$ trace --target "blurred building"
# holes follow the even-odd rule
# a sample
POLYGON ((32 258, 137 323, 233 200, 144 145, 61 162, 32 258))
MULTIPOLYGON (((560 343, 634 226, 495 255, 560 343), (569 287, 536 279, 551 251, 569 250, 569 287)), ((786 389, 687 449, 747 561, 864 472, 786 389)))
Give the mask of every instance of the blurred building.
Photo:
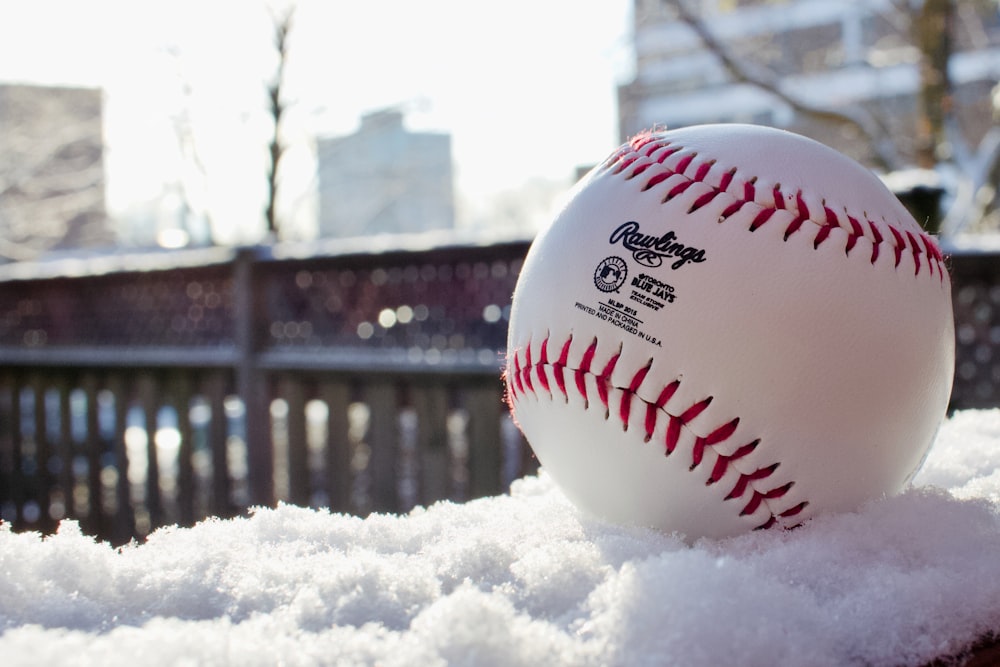
MULTIPOLYGON (((685 7, 748 76, 776 82, 778 90, 814 108, 862 115, 888 134, 904 162, 913 158, 916 100, 919 88, 918 53, 909 30, 921 3, 902 3, 886 0, 711 0, 702 2, 683 0, 685 7)), ((620 133, 623 140, 639 131, 656 126, 675 127, 710 122, 748 122, 786 128, 831 144, 863 162, 872 162, 872 145, 842 125, 821 121, 797 111, 791 103, 753 83, 738 81, 720 57, 679 13, 677 2, 669 0, 634 0, 635 78, 619 88, 620 133)), ((995 3, 960 3, 956 3, 953 54, 948 64, 953 86, 952 102, 962 131, 974 146, 993 123, 991 92, 1000 75, 1000 20, 995 3)))
POLYGON ((319 193, 319 234, 325 237, 340 237, 387 233, 404 233, 454 227, 455 216, 450 134, 409 132, 404 126, 402 113, 396 110, 383 110, 363 116, 359 130, 352 135, 319 140, 317 145, 319 193))
POLYGON ((0 235, 0 261, 31 259, 47 251, 106 246, 115 241, 105 210, 105 176, 103 160, 103 136, 102 91, 95 89, 48 87, 20 85, 0 85, 0 235))

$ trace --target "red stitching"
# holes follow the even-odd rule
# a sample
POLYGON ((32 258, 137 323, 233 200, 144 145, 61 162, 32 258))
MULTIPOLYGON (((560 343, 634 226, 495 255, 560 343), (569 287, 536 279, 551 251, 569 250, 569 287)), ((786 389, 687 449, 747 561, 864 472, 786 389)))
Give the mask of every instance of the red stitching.
POLYGON ((661 142, 650 142, 649 147, 644 154, 647 157, 651 157, 653 153, 662 148, 665 145, 661 142))
POLYGON ((679 174, 683 174, 684 172, 694 159, 697 154, 693 153, 685 156, 680 159, 674 168, 674 172, 679 174))
POLYGON ((720 217, 720 222, 723 221, 740 210, 747 202, 746 200, 742 200, 738 199, 728 206, 723 212, 720 217))
POLYGON ((797 215, 786 229, 783 239, 787 242, 790 236, 799 229, 804 222, 809 219, 809 209, 802 197, 801 190, 796 194, 796 203, 797 215))
POLYGON ((693 453, 693 461, 690 470, 694 470, 701 462, 703 458, 704 448, 713 446, 728 439, 735 431, 739 423, 739 418, 735 418, 730 422, 719 427, 707 436, 703 437, 697 437, 693 453))
POLYGON ((621 353, 619 348, 619 352, 612 356, 601 373, 597 377, 597 384, 599 396, 607 414, 609 414, 609 398, 608 396, 609 388, 612 384, 610 379, 621 353))
POLYGON ((710 396, 694 404, 681 413, 679 416, 671 416, 667 431, 666 442, 666 452, 668 455, 674 451, 678 442, 681 428, 695 419, 699 414, 705 410, 714 398, 710 396))
MULTIPOLYGON (((858 220, 852 216, 848 215, 847 218, 852 230, 849 235, 847 244, 844 251, 849 254, 856 244, 859 238, 864 236, 863 228, 858 220)), ((873 250, 873 257, 877 257, 877 246, 873 250)), ((833 214, 828 208, 829 214, 833 214)), ((877 238, 881 238, 880 234, 877 238)))
POLYGON ((672 175, 670 172, 664 171, 656 174, 647 181, 643 188, 643 191, 647 190, 657 185, 664 180, 668 178, 672 175))
POLYGON ((623 160, 616 170, 613 173, 617 174, 620 173, 632 164, 639 159, 639 156, 631 156, 624 160, 623 160))
MULTIPOLYGON (((922 252, 921 246, 912 232, 908 231, 905 233, 909 239, 914 260, 915 266, 915 275, 919 275, 920 265, 920 256, 922 252)), ((930 272, 934 272, 932 268, 930 272)))
POLYGON ((718 187, 719 191, 723 191, 727 190, 736 173, 736 169, 734 168, 724 173, 718 187))
POLYGON ((777 210, 776 208, 762 208, 749 227, 749 232, 754 232, 771 218, 777 210))
MULTIPOLYGON (((616 387, 611 380, 622 354, 621 347, 596 374, 592 369, 599 341, 594 338, 585 351, 577 369, 571 369, 575 379, 575 387, 589 410, 589 399, 586 383, 587 376, 594 378, 600 400, 605 410, 605 418, 610 420, 611 414, 609 402, 610 390, 616 388, 623 392, 616 412, 624 430, 628 429, 634 402, 639 401, 645 405, 644 439, 647 443, 652 437, 661 413, 668 419, 664 442, 664 454, 670 456, 676 449, 682 431, 713 402, 712 395, 679 410, 667 411, 666 407, 682 384, 678 378, 664 385, 653 403, 644 399, 637 393, 647 378, 653 363, 652 359, 632 374, 627 388, 616 387)), ((703 436, 696 436, 689 471, 694 472, 703 461, 707 451, 712 450, 717 457, 705 483, 711 485, 721 481, 730 469, 738 471, 737 480, 724 501, 742 498, 748 491, 752 493, 739 512, 741 516, 752 514, 769 501, 783 498, 793 486, 792 482, 769 488, 757 488, 757 484, 769 478, 780 465, 776 463, 749 473, 739 472, 734 465, 761 445, 758 439, 740 447, 731 454, 725 455, 715 451, 715 446, 728 441, 735 433, 741 420, 737 417, 716 427, 703 436)), ((568 399, 567 387, 563 378, 564 370, 568 368, 569 351, 573 339, 570 335, 560 348, 559 358, 553 362, 549 360, 550 337, 543 339, 538 350, 538 361, 533 360, 530 341, 523 350, 524 360, 522 365, 520 349, 512 353, 505 376, 508 384, 508 402, 512 411, 515 401, 529 393, 538 395, 532 380, 532 374, 546 392, 554 396, 548 378, 550 370, 560 392, 568 399)), ((800 513, 808 503, 804 502, 776 514, 769 506, 769 518, 757 528, 769 527, 779 523, 779 519, 792 517, 800 513)))
POLYGON ((826 224, 821 227, 814 241, 814 248, 818 248, 821 243, 826 240, 829 234, 837 225, 826 224))
POLYGON ((636 167, 632 172, 627 178, 630 179, 636 177, 642 173, 653 164, 649 162, 645 162, 636 167))
MULTIPOLYGON (((659 164, 663 164, 665 160, 680 150, 680 147, 671 147, 666 150, 657 158, 656 162, 659 164)), ((667 172, 670 173, 675 173, 673 172, 667 172)))
POLYGON ((874 222, 867 220, 868 224, 874 238, 873 250, 872 255, 871 262, 873 265, 877 261, 880 247, 883 242, 883 237, 874 222))
POLYGON ((759 481, 768 477, 780 466, 776 463, 769 466, 758 469, 751 473, 741 474, 739 478, 730 493, 726 496, 725 500, 729 500, 742 497, 750 483, 754 481, 759 481))
POLYGON ((780 184, 776 184, 773 188, 773 204, 774 208, 783 210, 786 208, 783 195, 780 190, 780 184))
MULTIPOLYGON (((681 194, 696 182, 705 183, 711 190, 700 195, 689 209, 689 213, 701 208, 725 191, 735 198, 719 216, 719 222, 724 222, 751 201, 760 208, 748 230, 755 231, 765 224, 777 210, 789 209, 788 204, 779 184, 773 186, 771 203, 757 202, 756 197, 756 176, 742 181, 742 197, 730 191, 738 169, 733 168, 723 174, 718 185, 712 185, 708 178, 716 162, 712 160, 704 160, 696 163, 697 153, 684 154, 672 168, 666 162, 668 158, 682 150, 683 146, 675 145, 656 133, 648 132, 635 137, 604 163, 605 168, 615 167, 612 173, 619 174, 643 157, 652 160, 637 166, 625 179, 635 178, 657 163, 664 169, 651 174, 643 185, 643 191, 656 187, 675 175, 683 178, 681 182, 674 182, 662 201, 666 202, 681 194), (685 175, 696 164, 693 176, 685 175)), ((845 251, 849 256, 863 236, 872 242, 871 264, 875 264, 880 256, 880 246, 889 241, 893 251, 895 267, 899 268, 904 251, 912 254, 915 264, 915 275, 920 273, 921 255, 926 257, 929 270, 932 276, 936 266, 942 282, 946 276, 944 256, 927 233, 902 232, 884 219, 880 222, 890 233, 885 235, 875 222, 865 216, 854 217, 846 212, 840 217, 823 202, 823 220, 812 218, 801 191, 796 194, 794 205, 797 214, 784 232, 786 242, 808 219, 820 226, 813 244, 816 249, 827 240, 834 228, 844 229, 847 234, 845 251)))
POLYGON ((695 181, 700 182, 704 181, 715 162, 714 160, 710 160, 702 163, 698 168, 693 178, 695 181))
POLYGON ((719 455, 711 474, 705 485, 711 485, 720 481, 731 463, 751 453, 760 444, 760 440, 758 439, 739 448, 731 455, 727 456, 723 455, 719 455))
POLYGON ((712 201, 719 193, 719 190, 712 189, 700 196, 691 206, 688 210, 689 214, 706 205, 712 201))
POLYGON ((647 144, 658 142, 658 138, 655 134, 650 133, 646 134, 640 134, 634 137, 630 143, 632 149, 637 151, 647 144))
POLYGON ((596 352, 597 342, 597 338, 595 337, 586 351, 579 367, 575 372, 576 387, 584 400, 585 407, 589 407, 589 399, 586 388, 585 377, 590 371, 590 366, 596 352))
POLYGON ((531 381, 531 371, 533 366, 531 356, 531 348, 527 347, 525 355, 525 366, 523 372, 523 386, 533 393, 534 393, 534 388, 531 381))
POLYGON ((513 372, 514 383, 511 387, 512 396, 524 393, 523 387, 520 376, 521 376, 519 360, 516 354, 514 357, 514 374, 513 372))
POLYGON ((662 201, 664 203, 681 194, 692 185, 695 183, 691 180, 684 180, 672 188, 667 194, 662 201))
POLYGON ((540 349, 538 364, 536 366, 538 380, 545 390, 551 394, 551 390, 546 373, 544 369, 548 364, 546 339, 540 349))
MULTIPOLYGON (((619 409, 619 416, 626 431, 630 420, 631 404, 632 398, 645 378, 654 361, 650 359, 646 366, 636 372, 631 381, 628 390, 623 392, 621 402, 619 409)), ((647 422, 645 425, 647 429, 646 442, 651 436, 652 431, 649 427, 648 420, 649 416, 647 411, 647 422)), ((654 427, 655 425, 655 415, 654 417, 654 427)))
POLYGON ((662 389, 655 403, 647 404, 647 410, 645 420, 645 428, 646 432, 645 441, 647 442, 651 439, 653 431, 655 430, 656 420, 660 410, 665 411, 665 407, 680 385, 680 380, 675 380, 662 389))

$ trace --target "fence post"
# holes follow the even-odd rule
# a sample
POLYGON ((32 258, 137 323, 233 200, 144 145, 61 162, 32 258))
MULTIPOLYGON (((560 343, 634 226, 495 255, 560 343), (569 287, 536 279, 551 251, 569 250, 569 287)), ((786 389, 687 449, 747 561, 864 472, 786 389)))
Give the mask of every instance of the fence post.
POLYGON ((269 506, 274 505, 273 468, 273 456, 269 420, 269 407, 267 382, 257 363, 256 317, 258 305, 257 296, 259 292, 255 272, 257 261, 257 247, 241 248, 237 253, 234 262, 233 288, 235 339, 237 350, 235 377, 236 391, 245 404, 245 416, 248 474, 249 500, 252 505, 269 506))
POLYGON ((371 415, 367 437, 371 450, 369 469, 371 476, 371 510, 375 512, 397 512, 399 508, 397 481, 399 427, 398 398, 398 387, 392 379, 377 378, 365 386, 365 399, 369 406, 371 415))
POLYGON ((339 512, 348 512, 352 505, 352 488, 353 476, 351 467, 353 451, 349 436, 348 407, 351 402, 351 388, 345 381, 334 379, 323 380, 320 386, 320 395, 328 407, 325 484, 331 510, 339 512))
POLYGON ((53 455, 52 446, 47 428, 46 393, 45 381, 40 375, 34 374, 31 381, 31 385, 34 396, 34 427, 36 471, 38 482, 38 496, 37 500, 40 510, 38 526, 44 533, 50 533, 55 529, 56 525, 51 515, 51 490, 53 486, 50 468, 50 459, 53 455))
MULTIPOLYGON (((103 485, 101 474, 103 447, 100 436, 98 396, 100 388, 100 382, 95 372, 89 371, 83 375, 81 383, 86 399, 86 409, 85 418, 86 428, 85 441, 87 465, 88 512, 84 526, 85 532, 94 535, 106 535, 106 519, 103 502, 103 485)), ((150 459, 155 463, 155 445, 150 443, 150 459)))
POLYGON ((470 416, 468 429, 469 453, 470 498, 475 498, 492 495, 501 492, 502 453, 503 443, 500 432, 502 414, 502 389, 499 383, 499 378, 492 378, 488 381, 475 383, 466 389, 466 408, 470 416))

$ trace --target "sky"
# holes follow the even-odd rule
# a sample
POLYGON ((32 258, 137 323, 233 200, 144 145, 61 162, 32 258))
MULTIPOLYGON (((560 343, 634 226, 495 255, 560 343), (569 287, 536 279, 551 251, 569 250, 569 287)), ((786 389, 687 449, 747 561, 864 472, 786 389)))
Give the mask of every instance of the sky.
MULTIPOLYGON (((631 77, 630 1, 612 0, 583 6, 571 0, 512 0, 503 4, 452 0, 301 0, 292 29, 286 83, 288 108, 285 211, 308 217, 308 193, 313 181, 312 138, 352 133, 364 113, 392 106, 405 110, 409 129, 451 133, 460 213, 469 224, 498 196, 537 178, 570 183, 578 166, 596 164, 618 145, 616 87, 631 77)), ((188 199, 211 210, 224 241, 253 240, 261 207, 264 155, 269 120, 263 109, 263 81, 274 66, 267 15, 258 1, 224 0, 134 3, 127 0, 39 0, 29 3, 0 1, 0 82, 92 86, 104 89, 108 207, 113 214, 125 212, 137 202, 164 198, 164 182, 185 182, 188 199), (188 126, 203 169, 180 156, 177 122, 188 126)))
POLYGON ((685 541, 681 536, 597 521, 575 510, 545 473, 516 481, 510 493, 461 504, 443 502, 402 515, 349 516, 285 505, 240 518, 205 521, 191 528, 165 527, 153 533, 144 544, 116 548, 84 536, 74 522, 64 521, 56 535, 16 534, 0 524, 0 651, 5 667, 49 665, 287 665, 291 667, 329 665, 516 667, 595 667, 683 665, 687 667, 805 665, 813 667, 926 665, 939 657, 958 655, 1000 624, 1000 410, 960 412, 945 422, 914 485, 899 495, 873 502, 856 511, 819 516, 793 531, 758 531, 722 540, 685 541))

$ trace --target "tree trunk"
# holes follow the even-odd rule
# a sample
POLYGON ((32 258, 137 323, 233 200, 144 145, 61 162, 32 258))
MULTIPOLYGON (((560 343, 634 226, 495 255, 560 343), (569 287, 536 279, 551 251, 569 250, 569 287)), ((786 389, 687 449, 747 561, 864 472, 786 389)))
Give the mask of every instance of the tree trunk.
POLYGON ((948 63, 952 50, 952 39, 955 11, 954 0, 924 0, 922 7, 914 17, 913 30, 913 39, 920 52, 920 88, 917 117, 915 158, 918 167, 930 169, 934 167, 941 158, 940 149, 946 144, 945 133, 945 119, 952 112, 953 100, 948 68, 948 63))

